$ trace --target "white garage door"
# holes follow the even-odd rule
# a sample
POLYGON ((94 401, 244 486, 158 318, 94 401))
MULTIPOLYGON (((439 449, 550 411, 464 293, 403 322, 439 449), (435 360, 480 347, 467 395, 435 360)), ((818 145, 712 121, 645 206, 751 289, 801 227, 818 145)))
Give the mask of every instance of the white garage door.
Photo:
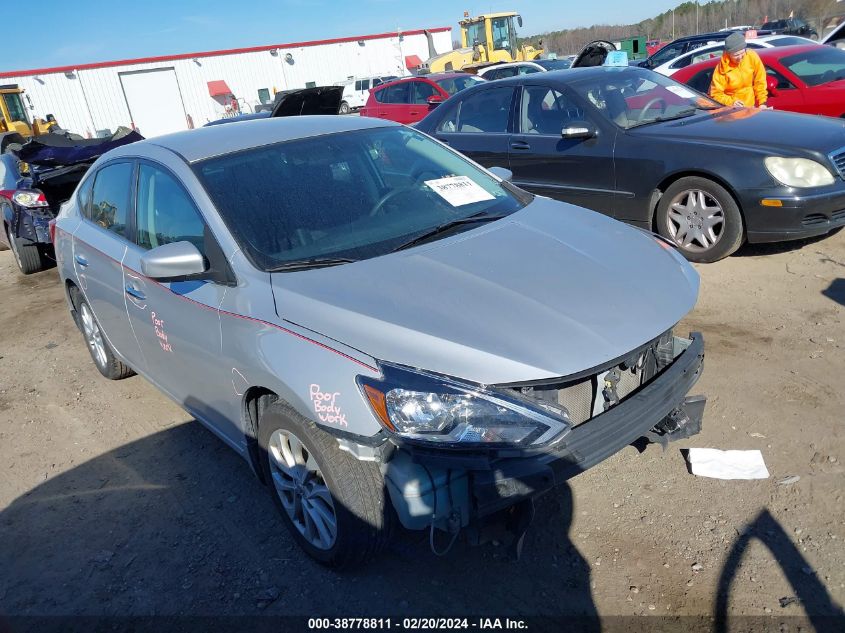
POLYGON ((119 73, 126 101, 135 127, 146 138, 187 129, 186 115, 177 78, 173 68, 143 71, 119 73))

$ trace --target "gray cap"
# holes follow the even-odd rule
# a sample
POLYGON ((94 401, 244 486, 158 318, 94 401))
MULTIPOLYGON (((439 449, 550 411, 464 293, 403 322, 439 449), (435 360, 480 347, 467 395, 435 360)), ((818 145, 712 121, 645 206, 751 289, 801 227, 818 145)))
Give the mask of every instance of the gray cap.
POLYGON ((747 47, 746 39, 742 33, 736 32, 732 32, 725 40, 725 51, 730 54, 739 52, 747 47))

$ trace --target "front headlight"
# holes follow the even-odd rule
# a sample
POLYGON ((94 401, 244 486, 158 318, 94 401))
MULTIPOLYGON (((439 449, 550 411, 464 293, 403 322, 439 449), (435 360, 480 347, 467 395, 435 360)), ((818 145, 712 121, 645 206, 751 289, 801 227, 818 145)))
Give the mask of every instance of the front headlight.
POLYGON ((548 444, 561 438, 572 428, 568 414, 564 408, 532 402, 512 394, 447 377, 381 362, 382 380, 359 376, 358 383, 373 411, 386 429, 405 439, 461 447, 493 447, 500 446, 534 447, 548 444))
POLYGON ((829 185, 834 183, 834 178, 830 171, 823 165, 810 159, 802 158, 767 157, 764 162, 769 173, 778 181, 786 186, 803 188, 829 185))

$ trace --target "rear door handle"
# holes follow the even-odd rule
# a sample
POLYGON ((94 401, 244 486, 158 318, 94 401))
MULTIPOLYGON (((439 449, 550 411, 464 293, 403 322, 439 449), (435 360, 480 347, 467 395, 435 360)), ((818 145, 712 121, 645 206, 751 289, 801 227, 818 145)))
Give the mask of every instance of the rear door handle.
POLYGON ((74 258, 77 264, 78 264, 83 267, 87 267, 88 266, 88 262, 86 258, 81 255, 76 254, 74 258))
POLYGON ((131 286, 125 286, 125 292, 132 297, 139 300, 145 300, 145 294, 131 286))
POLYGON ((519 141, 515 141, 510 144, 511 149, 520 150, 530 150, 530 146, 527 142, 519 141))

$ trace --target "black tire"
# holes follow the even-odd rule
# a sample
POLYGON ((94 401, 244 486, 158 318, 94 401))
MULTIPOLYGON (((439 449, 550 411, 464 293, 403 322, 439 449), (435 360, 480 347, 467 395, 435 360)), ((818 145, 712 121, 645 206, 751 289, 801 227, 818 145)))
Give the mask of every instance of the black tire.
POLYGON ((106 378, 113 380, 119 380, 132 376, 135 372, 128 366, 116 358, 107 340, 100 333, 100 341, 102 345, 102 356, 98 355, 86 332, 85 319, 90 317, 98 333, 99 325, 87 302, 77 288, 71 287, 70 292, 71 300, 75 308, 74 320, 82 333, 87 348, 99 372, 106 378))
POLYGON ((42 271, 48 268, 51 264, 50 260, 46 257, 42 246, 14 236, 12 234, 10 226, 7 230, 7 240, 13 252, 16 264, 21 272, 26 275, 42 271))
MULTIPOLYGON (((701 177, 685 177, 678 180, 668 187, 660 199, 656 209, 654 222, 658 233, 673 242, 688 260, 701 263, 710 263, 725 258, 737 250, 744 240, 744 229, 742 216, 734 198, 725 188, 709 179, 701 177), (690 213, 682 221, 690 222, 694 228, 702 229, 705 215, 710 213, 710 209, 717 207, 720 210, 712 215, 721 218, 721 223, 715 227, 711 236, 702 236, 708 245, 701 244, 694 239, 685 245, 683 228, 671 219, 669 213, 673 203, 686 205, 690 213), (703 193, 707 211, 689 208, 692 191, 698 200, 703 193), (715 234, 715 241, 710 241, 715 234)), ((674 209, 676 216, 684 212, 674 209)))
POLYGON ((386 490, 383 477, 376 462, 364 462, 339 449, 336 440, 287 404, 273 403, 263 412, 259 421, 259 442, 261 467, 270 492, 287 528, 303 550, 316 561, 329 567, 342 568, 364 563, 380 552, 391 539, 396 518, 386 490), (319 470, 332 498, 337 526, 337 533, 333 545, 327 549, 318 548, 306 539, 295 525, 284 506, 274 483, 269 446, 271 438, 276 430, 293 434, 317 462, 319 470))
POLYGON ((341 114, 348 114, 352 111, 349 105, 346 101, 342 101, 340 105, 339 112, 341 114))

